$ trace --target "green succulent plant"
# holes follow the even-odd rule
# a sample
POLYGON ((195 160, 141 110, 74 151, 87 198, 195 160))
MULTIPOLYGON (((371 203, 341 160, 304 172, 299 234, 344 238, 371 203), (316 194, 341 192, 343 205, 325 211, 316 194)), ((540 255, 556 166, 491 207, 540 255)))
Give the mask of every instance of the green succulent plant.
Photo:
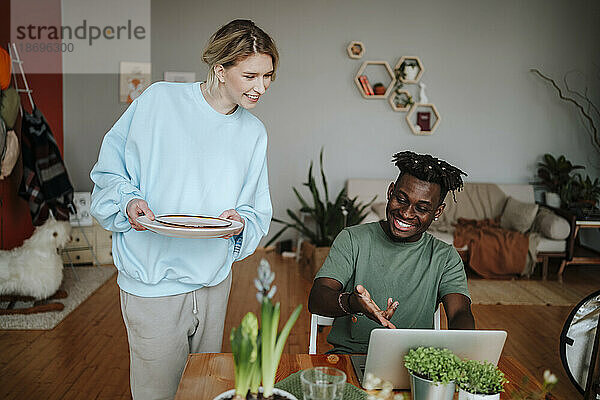
POLYGON ((265 246, 269 246, 284 232, 289 228, 295 229, 301 234, 309 239, 311 243, 319 247, 330 246, 337 235, 347 226, 352 226, 361 223, 368 213, 368 209, 375 200, 376 196, 367 204, 357 201, 357 198, 348 199, 346 187, 342 189, 333 202, 330 200, 327 182, 323 168, 323 149, 321 149, 319 161, 324 195, 323 199, 313 176, 313 162, 310 163, 307 180, 303 185, 309 188, 312 199, 312 205, 293 187, 294 192, 301 205, 300 212, 309 214, 315 226, 305 223, 300 215, 287 208, 287 214, 293 222, 288 222, 275 218, 271 220, 286 225, 268 241, 265 246))
POLYGON ((404 364, 411 373, 424 379, 430 380, 437 383, 446 384, 459 378, 461 374, 461 359, 449 350, 431 347, 419 347, 409 351, 404 358, 404 364))
POLYGON ((469 393, 489 395, 499 393, 504 391, 504 384, 509 383, 503 372, 498 369, 494 364, 487 362, 482 362, 474 360, 464 360, 461 364, 461 371, 460 376, 456 382, 458 386, 469 393))

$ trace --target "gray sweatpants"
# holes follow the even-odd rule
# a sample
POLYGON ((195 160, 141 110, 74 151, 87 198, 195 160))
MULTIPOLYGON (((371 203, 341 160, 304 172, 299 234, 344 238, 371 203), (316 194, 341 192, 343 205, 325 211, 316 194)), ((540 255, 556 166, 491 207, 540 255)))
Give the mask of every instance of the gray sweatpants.
POLYGON ((139 297, 120 290, 121 309, 128 336, 130 356, 130 382, 133 400, 173 399, 175 395, 185 364, 188 354, 194 352, 220 352, 229 293, 231 285, 231 274, 218 286, 201 288, 193 292, 177 295, 153 298, 139 297))

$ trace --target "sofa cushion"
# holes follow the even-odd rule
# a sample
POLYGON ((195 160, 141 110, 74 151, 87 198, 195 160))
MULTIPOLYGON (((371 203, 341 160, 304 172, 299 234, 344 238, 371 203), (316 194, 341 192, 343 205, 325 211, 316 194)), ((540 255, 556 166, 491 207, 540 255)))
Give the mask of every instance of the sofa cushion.
POLYGON ((507 196, 496 184, 474 183, 465 184, 463 191, 455 193, 456 199, 455 203, 453 193, 449 192, 445 200, 445 208, 438 221, 432 222, 432 226, 435 230, 450 232, 453 224, 457 222, 459 218, 471 219, 475 220, 492 219, 500 216, 505 205, 507 196))
POLYGON ((509 196, 500 220, 500 224, 503 229, 514 230, 524 233, 528 231, 531 227, 537 214, 539 206, 534 203, 527 203, 521 202, 509 196))
POLYGON ((566 219, 556 214, 547 208, 541 207, 534 221, 532 229, 540 233, 547 238, 557 240, 564 240, 570 235, 570 224, 566 219))
POLYGON ((566 240, 555 240, 544 237, 541 237, 539 242, 536 248, 537 252, 566 252, 566 244, 567 244, 566 240))
MULTIPOLYGON (((428 232, 429 233, 436 238, 448 244, 453 245, 453 231, 451 232, 444 232, 430 229, 428 232)), ((461 248, 456 249, 459 251, 467 250, 469 246, 465 246, 461 248)))

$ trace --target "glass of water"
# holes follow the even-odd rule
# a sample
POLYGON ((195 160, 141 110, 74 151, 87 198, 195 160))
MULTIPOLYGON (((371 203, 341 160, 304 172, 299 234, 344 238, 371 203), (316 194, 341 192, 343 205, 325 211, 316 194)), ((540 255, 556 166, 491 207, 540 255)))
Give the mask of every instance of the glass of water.
POLYGON ((300 374, 303 395, 305 400, 342 400, 346 381, 346 374, 342 371, 335 368, 327 367, 316 367, 304 370, 300 374))

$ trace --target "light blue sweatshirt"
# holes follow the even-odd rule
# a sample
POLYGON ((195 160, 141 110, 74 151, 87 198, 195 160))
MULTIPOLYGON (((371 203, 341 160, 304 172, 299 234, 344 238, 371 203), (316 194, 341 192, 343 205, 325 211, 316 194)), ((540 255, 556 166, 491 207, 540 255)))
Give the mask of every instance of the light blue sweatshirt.
POLYGON ((186 293, 205 286, 215 286, 227 277, 234 261, 241 260, 254 252, 261 238, 267 234, 272 214, 266 162, 267 134, 262 122, 241 106, 231 115, 223 115, 212 108, 203 97, 199 83, 185 84, 160 82, 152 85, 132 103, 103 139, 99 157, 89 176, 95 184, 92 195, 91 213, 105 229, 113 231, 112 250, 115 264, 118 270, 118 284, 122 290, 137 296, 154 297, 186 293), (178 213, 217 216, 227 209, 235 209, 246 222, 242 234, 230 239, 189 239, 168 237, 149 231, 135 231, 129 224, 126 212, 127 203, 134 198, 144 198, 155 215, 178 213))

